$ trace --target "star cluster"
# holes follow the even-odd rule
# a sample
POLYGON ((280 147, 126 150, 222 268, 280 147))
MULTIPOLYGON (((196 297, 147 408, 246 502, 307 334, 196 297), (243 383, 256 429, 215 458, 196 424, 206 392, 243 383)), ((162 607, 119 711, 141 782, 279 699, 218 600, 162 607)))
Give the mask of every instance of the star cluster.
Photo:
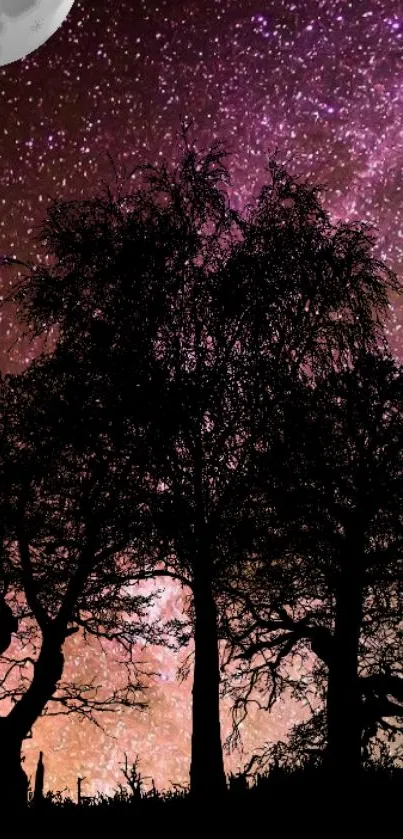
MULTIPOLYGON (((290 168, 328 186, 324 199, 334 218, 361 219, 374 223, 379 231, 378 252, 398 273, 402 273, 403 245, 402 187, 403 139, 403 9, 399 0, 193 0, 129 0, 93 2, 77 0, 64 26, 46 45, 25 60, 0 69, 0 252, 33 259, 40 245, 33 239, 51 197, 77 198, 91 195, 112 173, 107 152, 120 167, 171 156, 181 118, 193 118, 195 136, 204 146, 216 137, 224 139, 231 153, 234 200, 243 204, 255 193, 262 179, 266 155, 278 148, 283 159, 290 159, 290 168)), ((77 773, 91 778, 91 788, 105 788, 125 750, 132 754, 143 751, 145 774, 152 774, 161 785, 186 779, 189 739, 189 684, 177 685, 174 680, 174 663, 163 660, 165 681, 155 686, 152 710, 140 719, 138 713, 126 712, 108 723, 113 740, 71 720, 40 722, 36 739, 27 745, 28 764, 41 743, 49 758, 52 786, 72 786, 77 773)), ((2 370, 16 370, 32 358, 39 348, 22 336, 9 302, 1 309, 0 352, 2 370)), ((256 744, 265 736, 278 736, 295 710, 288 706, 269 722, 261 717, 249 723, 248 738, 256 744)), ((395 352, 401 358, 400 305, 394 303, 388 336, 395 352)), ((16 275, 3 269, 0 279, 0 295, 5 301, 16 275)), ((78 651, 74 660, 77 668, 92 667, 78 651)), ((105 680, 112 665, 105 662, 105 680)))

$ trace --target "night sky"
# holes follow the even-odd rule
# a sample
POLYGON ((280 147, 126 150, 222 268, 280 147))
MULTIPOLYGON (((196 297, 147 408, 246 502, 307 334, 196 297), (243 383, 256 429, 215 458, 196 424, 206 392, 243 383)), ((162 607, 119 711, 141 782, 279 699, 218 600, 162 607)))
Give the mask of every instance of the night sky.
MULTIPOLYGON (((333 217, 373 221, 379 230, 379 254, 400 274, 403 252, 402 196, 403 134, 403 3, 392 0, 297 0, 198 0, 76 0, 67 21, 55 36, 28 59, 0 69, 0 253, 34 259, 38 246, 31 240, 51 198, 87 198, 112 176, 107 151, 120 167, 171 157, 181 118, 194 117, 194 134, 202 146, 219 136, 232 152, 233 197, 239 206, 249 201, 262 181, 267 153, 279 148, 282 160, 292 156, 290 169, 327 184, 326 203, 333 217)), ((48 719, 38 722, 33 740, 26 741, 26 769, 31 773, 40 747, 45 753, 48 786, 60 789, 73 787, 78 774, 86 777, 83 793, 109 789, 120 779, 118 766, 126 750, 130 759, 139 754, 144 775, 153 776, 160 787, 187 780, 190 738, 190 681, 181 686, 175 680, 176 658, 149 650, 148 657, 164 676, 151 689, 151 710, 143 715, 127 711, 104 720, 107 733, 73 720, 48 719)), ((0 330, 1 370, 19 370, 39 349, 22 338, 9 304, 3 306, 0 330)), ((268 716, 260 713, 246 727, 245 748, 284 734, 289 722, 302 716, 289 703, 268 716)), ((118 667, 112 655, 103 660, 71 639, 73 673, 113 681, 118 667)), ((394 306, 389 331, 391 346, 401 359, 400 309, 394 306)), ((178 604, 176 591, 167 592, 162 609, 169 615, 178 604)), ((15 274, 2 270, 0 292, 5 297, 15 274)), ((244 758, 235 756, 227 765, 235 768, 244 758)))

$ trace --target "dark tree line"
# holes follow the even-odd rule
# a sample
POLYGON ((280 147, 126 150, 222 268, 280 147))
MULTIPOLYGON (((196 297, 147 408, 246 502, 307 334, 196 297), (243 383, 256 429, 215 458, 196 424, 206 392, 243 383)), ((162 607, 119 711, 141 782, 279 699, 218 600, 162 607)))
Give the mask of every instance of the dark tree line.
MULTIPOLYGON (((399 684, 400 546, 400 374, 387 355, 384 326, 389 292, 401 290, 397 277, 373 256, 374 239, 367 225, 330 223, 317 188, 291 175, 273 158, 256 204, 240 214, 229 206, 226 152, 218 145, 198 154, 185 131, 178 165, 139 168, 140 186, 132 190, 121 180, 90 201, 53 202, 40 232, 49 259, 28 267, 14 292, 21 318, 37 335, 56 329, 56 346, 17 377, 7 377, 2 385, 2 572, 10 587, 14 618, 25 624, 35 652, 11 711, 2 719, 0 787, 10 800, 17 785, 23 739, 52 700, 81 711, 89 705, 84 686, 63 686, 63 644, 77 630, 119 639, 129 655, 137 634, 162 639, 145 621, 146 599, 127 597, 127 583, 156 576, 177 578, 191 593, 190 619, 194 644, 193 717, 190 783, 195 798, 222 794, 226 788, 220 728, 220 640, 228 642, 245 676, 243 703, 262 677, 268 696, 277 696, 281 667, 299 643, 309 643, 327 669, 316 677, 327 684, 327 760, 334 773, 347 758, 352 773, 360 765, 363 734, 387 716, 398 717, 399 684), (384 634, 395 634, 389 652, 384 634), (258 665, 254 656, 271 651, 258 665)), ((131 676, 125 688, 91 706, 95 713, 113 701, 136 702, 140 680, 131 676)))

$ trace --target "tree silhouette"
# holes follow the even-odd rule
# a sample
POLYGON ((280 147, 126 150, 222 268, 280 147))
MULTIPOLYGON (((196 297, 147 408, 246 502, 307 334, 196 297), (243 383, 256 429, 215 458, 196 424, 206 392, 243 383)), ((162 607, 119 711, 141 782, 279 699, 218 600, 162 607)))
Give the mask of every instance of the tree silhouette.
MULTIPOLYGON (((2 418, 6 418, 0 465, 2 483, 1 506, 3 533, 2 573, 8 580, 18 642, 11 650, 3 650, 0 702, 11 708, 0 720, 2 755, 0 766, 0 801, 7 806, 26 803, 26 779, 20 765, 22 743, 41 714, 78 713, 93 720, 97 712, 122 704, 143 707, 139 692, 142 686, 141 669, 136 666, 132 648, 136 638, 147 638, 146 610, 151 597, 127 595, 125 584, 133 581, 133 560, 128 574, 123 552, 131 538, 134 543, 144 497, 141 493, 142 468, 132 460, 129 467, 120 460, 105 434, 99 435, 94 414, 89 435, 84 434, 76 400, 84 395, 84 382, 80 388, 74 369, 54 358, 40 359, 22 376, 5 380, 1 393, 2 418), (108 692, 102 685, 63 682, 64 641, 78 630, 89 636, 118 644, 126 664, 127 681, 108 692), (123 513, 129 506, 126 493, 130 498, 130 519, 123 513)), ((133 448, 135 433, 132 427, 130 437, 133 448)), ((142 437, 140 424, 137 436, 142 437)))
POLYGON ((44 774, 45 774, 43 758, 43 753, 41 750, 39 756, 35 776, 35 780, 33 797, 33 801, 35 806, 41 806, 43 802, 44 798, 44 774))
POLYGON ((17 632, 18 628, 18 620, 5 598, 6 592, 4 592, 0 598, 0 655, 2 655, 10 646, 12 638, 12 634, 17 632))
MULTIPOLYGON (((343 777, 347 786, 356 780, 370 739, 376 735, 380 727, 394 735, 403 720, 403 681, 401 673, 402 556, 403 534, 401 499, 403 488, 402 452, 403 434, 403 372, 389 357, 378 354, 364 354, 353 366, 337 372, 333 371, 295 397, 276 449, 265 469, 260 464, 260 503, 273 513, 267 517, 267 527, 283 529, 284 539, 278 542, 278 557, 265 555, 265 535, 256 554, 255 570, 234 625, 239 654, 246 663, 246 680, 267 687, 270 680, 272 701, 288 680, 275 675, 287 656, 303 651, 307 644, 327 669, 319 666, 313 673, 316 688, 325 685, 327 739, 325 760, 335 779, 343 777)), ((300 697, 308 688, 297 684, 300 697)))
MULTIPOLYGON (((196 797, 223 793, 225 786, 219 715, 219 604, 226 602, 226 583, 240 572, 245 553, 239 526, 240 512, 253 502, 247 478, 254 465, 256 449, 267 444, 267 428, 280 417, 279 408, 287 376, 319 371, 342 361, 359 347, 373 347, 382 337, 388 290, 399 288, 395 275, 373 258, 371 232, 363 225, 332 225, 321 206, 317 189, 289 175, 274 159, 270 162, 268 183, 262 190, 254 208, 239 214, 230 209, 227 193, 226 153, 219 144, 198 154, 185 129, 179 164, 144 167, 142 186, 131 192, 118 183, 90 202, 54 202, 41 231, 52 259, 34 266, 22 280, 16 299, 24 316, 38 333, 57 326, 59 354, 69 354, 87 383, 93 381, 96 394, 115 447, 131 463, 132 451, 128 431, 131 426, 136 383, 140 374, 150 383, 143 409, 154 419, 147 445, 149 494, 142 546, 137 556, 147 574, 164 573, 180 580, 191 590, 195 650, 191 771, 191 789, 196 797)), ((80 410, 85 430, 92 420, 83 401, 80 410)))

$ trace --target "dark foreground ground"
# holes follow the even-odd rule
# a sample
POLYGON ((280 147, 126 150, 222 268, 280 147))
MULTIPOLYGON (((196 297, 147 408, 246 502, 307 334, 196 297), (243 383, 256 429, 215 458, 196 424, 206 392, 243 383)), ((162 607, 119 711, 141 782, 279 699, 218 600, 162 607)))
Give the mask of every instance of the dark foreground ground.
POLYGON ((212 839, 233 834, 248 836, 254 833, 266 836, 333 835, 335 829, 342 838, 349 839, 350 832, 357 831, 360 837, 384 835, 384 831, 396 825, 393 833, 403 837, 403 770, 398 770, 393 773, 376 772, 364 775, 355 789, 341 782, 339 787, 331 789, 324 781, 320 773, 273 773, 259 778, 253 787, 247 790, 240 780, 220 803, 209 800, 199 804, 194 802, 185 794, 125 799, 121 793, 109 798, 101 797, 80 806, 70 801, 58 802, 47 797, 39 807, 30 807, 23 817, 36 832, 51 831, 52 835, 69 835, 69 831, 76 829, 77 837, 103 834, 106 830, 113 839, 128 835, 153 837, 164 833, 212 839))

